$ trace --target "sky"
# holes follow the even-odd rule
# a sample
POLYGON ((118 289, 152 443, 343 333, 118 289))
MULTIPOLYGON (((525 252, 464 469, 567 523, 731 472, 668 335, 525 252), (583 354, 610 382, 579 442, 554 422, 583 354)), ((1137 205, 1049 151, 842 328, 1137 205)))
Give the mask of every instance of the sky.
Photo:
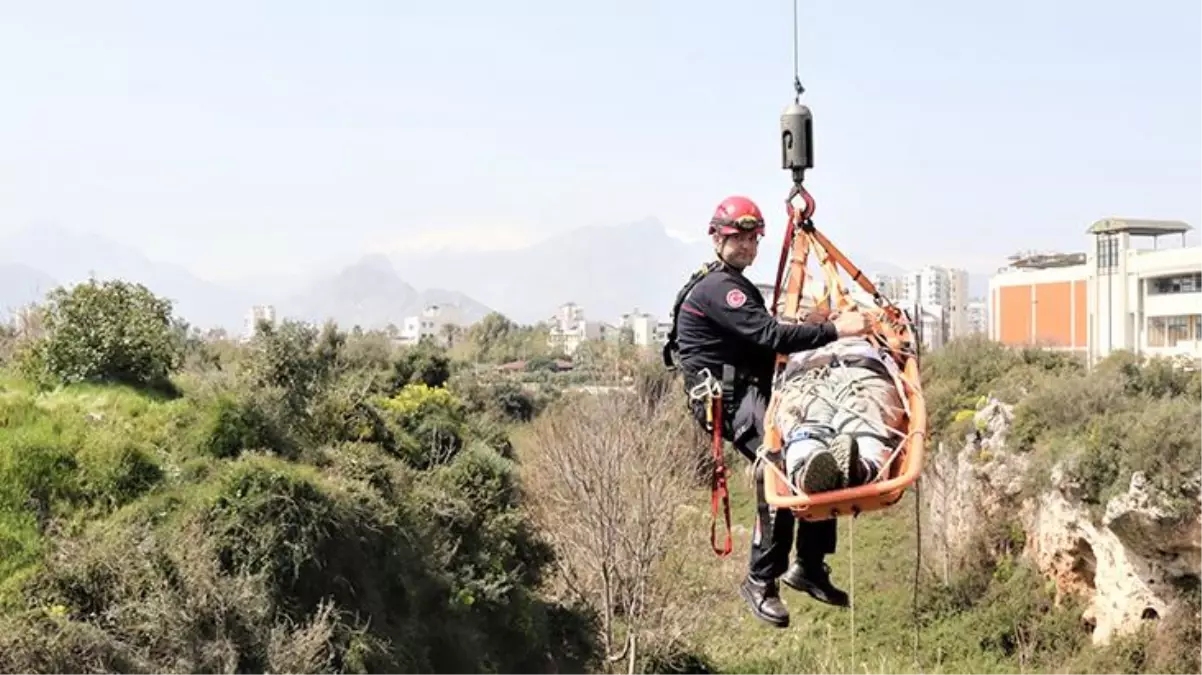
MULTIPOLYGON (((786 0, 663 0, 456 2, 65 2, 4 3, 0 14, 0 235, 40 223, 101 233, 211 279, 294 272, 373 251, 518 247, 580 226, 618 224, 654 216, 685 238, 702 233, 717 202, 729 194, 751 195, 766 210, 771 234, 780 231, 790 178, 780 166, 779 115, 793 97, 793 4, 786 0)), ((815 164, 806 181, 819 206, 814 220, 837 244, 904 267, 933 264, 992 270, 1018 249, 1084 250, 1088 225, 1103 217, 1174 218, 1202 227, 1202 5, 1196 0, 1057 0, 858 2, 799 0, 799 56, 804 102, 814 114, 815 164)))

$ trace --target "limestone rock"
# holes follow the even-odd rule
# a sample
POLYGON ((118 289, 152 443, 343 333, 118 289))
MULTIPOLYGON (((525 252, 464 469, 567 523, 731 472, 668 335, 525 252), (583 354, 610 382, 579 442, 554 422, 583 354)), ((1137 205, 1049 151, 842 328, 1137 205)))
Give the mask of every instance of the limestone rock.
POLYGON ((1040 571, 1056 582, 1058 601, 1071 594, 1082 598, 1087 606, 1083 619, 1093 625, 1093 642, 1104 645, 1115 635, 1133 632, 1145 621, 1160 619, 1181 599, 1172 583, 1177 577, 1202 575, 1202 474, 1193 478, 1173 496, 1157 492, 1142 473, 1133 475, 1127 492, 1109 501, 1100 523, 1082 500, 1084 488, 1065 463, 1052 467, 1050 489, 1033 496, 1023 492, 1030 461, 1028 455, 1007 450, 1006 439, 1013 421, 1013 407, 991 398, 974 414, 975 432, 967 437, 962 448, 938 448, 924 469, 920 494, 924 513, 923 538, 924 554, 941 563, 946 575, 959 565, 974 534, 998 517, 1016 514, 1027 535, 1024 551, 1040 571))
MULTIPOLYGON (((1194 487, 1192 499, 1183 500, 1182 506, 1174 507, 1167 495, 1156 491, 1141 471, 1133 475, 1127 492, 1109 501, 1102 521, 1132 553, 1148 559, 1167 576, 1178 577, 1189 574, 1198 575, 1202 564, 1202 504, 1199 492, 1194 487), (1183 511, 1184 503, 1192 507, 1183 511)), ((1184 486, 1183 491, 1189 491, 1193 486, 1184 486)))
POLYGON ((1095 644, 1105 644, 1117 633, 1128 633, 1138 629, 1141 622, 1161 618, 1175 600, 1171 587, 1150 562, 1127 549, 1117 535, 1107 527, 1095 525, 1088 510, 1081 503, 1071 501, 1057 490, 1040 494, 1026 524, 1028 535, 1026 551, 1041 572, 1056 581, 1058 600, 1066 594, 1076 594, 1088 603, 1083 619, 1094 625, 1092 639, 1095 644))

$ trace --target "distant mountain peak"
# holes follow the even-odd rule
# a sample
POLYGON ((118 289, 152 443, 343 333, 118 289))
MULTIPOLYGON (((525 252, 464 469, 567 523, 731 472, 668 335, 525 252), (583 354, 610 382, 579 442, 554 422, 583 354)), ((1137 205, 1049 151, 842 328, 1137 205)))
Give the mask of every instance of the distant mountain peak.
POLYGON ((343 274, 349 273, 349 271, 368 271, 368 273, 372 273, 390 276, 399 276, 395 267, 387 256, 382 253, 369 253, 343 270, 343 274))

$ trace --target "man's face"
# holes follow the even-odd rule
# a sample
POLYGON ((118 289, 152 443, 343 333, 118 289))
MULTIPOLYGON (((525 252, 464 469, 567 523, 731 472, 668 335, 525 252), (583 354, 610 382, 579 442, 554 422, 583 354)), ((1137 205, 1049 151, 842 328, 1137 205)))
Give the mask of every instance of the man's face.
POLYGON ((752 231, 746 231, 726 236, 714 235, 715 248, 720 257, 730 265, 741 270, 752 264, 757 254, 759 241, 762 235, 752 231))

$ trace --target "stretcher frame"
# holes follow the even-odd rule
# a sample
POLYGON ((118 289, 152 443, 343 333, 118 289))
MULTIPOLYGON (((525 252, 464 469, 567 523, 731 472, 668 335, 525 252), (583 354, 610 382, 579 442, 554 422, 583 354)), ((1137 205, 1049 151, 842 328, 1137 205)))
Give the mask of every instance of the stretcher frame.
MULTIPOLYGON (((901 377, 895 383, 907 408, 904 424, 905 436, 890 455, 884 467, 873 480, 863 485, 810 494, 791 484, 783 470, 782 439, 774 421, 777 399, 775 387, 765 418, 765 441, 760 453, 765 464, 764 481, 765 500, 773 507, 790 509, 797 518, 808 521, 824 520, 885 509, 897 503, 921 474, 924 459, 928 420, 919 367, 919 343, 909 317, 882 295, 872 282, 813 224, 814 201, 802 186, 794 188, 786 202, 789 218, 778 266, 772 309, 774 315, 783 308, 781 321, 795 323, 801 321, 801 302, 810 254, 814 253, 824 273, 826 284, 816 308, 850 311, 857 309, 840 276, 840 269, 874 299, 876 307, 869 315, 870 330, 868 339, 891 355, 900 367, 901 377), (799 210, 793 202, 800 197, 805 204, 799 210)), ((775 380, 779 380, 788 361, 788 355, 777 354, 775 380)))

